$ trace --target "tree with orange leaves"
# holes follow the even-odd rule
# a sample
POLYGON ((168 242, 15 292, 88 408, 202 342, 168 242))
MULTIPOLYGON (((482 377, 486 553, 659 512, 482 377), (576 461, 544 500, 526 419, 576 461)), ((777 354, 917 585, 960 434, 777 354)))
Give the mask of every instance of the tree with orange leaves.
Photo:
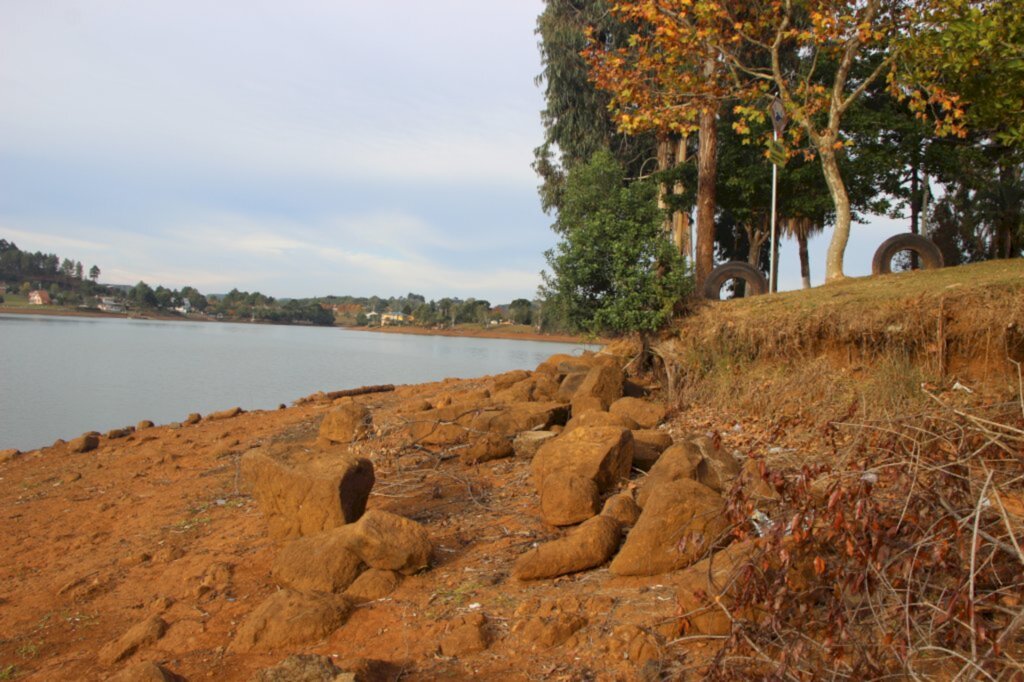
POLYGON ((621 21, 638 27, 624 46, 604 46, 592 40, 586 54, 596 86, 612 94, 611 110, 620 130, 631 132, 650 130, 692 130, 698 117, 714 110, 715 104, 729 100, 740 117, 734 128, 741 134, 749 134, 749 122, 765 120, 767 105, 772 96, 779 96, 792 123, 786 134, 790 149, 809 141, 809 151, 818 157, 835 210, 835 225, 826 260, 826 282, 843 278, 843 259, 850 232, 851 205, 836 153, 849 143, 842 130, 843 117, 858 98, 873 84, 891 75, 904 44, 915 35, 919 24, 947 0, 621 0, 613 9, 621 21))

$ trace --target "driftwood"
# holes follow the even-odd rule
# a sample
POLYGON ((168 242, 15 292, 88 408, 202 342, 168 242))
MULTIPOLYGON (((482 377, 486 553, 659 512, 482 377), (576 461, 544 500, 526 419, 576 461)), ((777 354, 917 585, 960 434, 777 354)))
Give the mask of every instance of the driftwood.
POLYGON ((373 385, 350 389, 328 392, 319 392, 299 399, 294 401, 295 406, 319 401, 334 400, 338 398, 356 396, 375 393, 389 392, 394 391, 395 386, 391 384, 384 385, 373 385))

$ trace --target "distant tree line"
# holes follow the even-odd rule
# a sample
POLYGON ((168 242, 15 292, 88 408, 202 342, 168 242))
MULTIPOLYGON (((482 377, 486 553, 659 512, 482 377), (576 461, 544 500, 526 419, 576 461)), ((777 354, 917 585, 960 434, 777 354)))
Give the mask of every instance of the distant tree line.
POLYGON ((82 305, 97 296, 109 293, 108 289, 98 284, 100 270, 98 266, 91 265, 86 279, 83 263, 49 253, 21 251, 12 241, 0 238, 0 282, 7 288, 12 288, 22 295, 27 295, 30 291, 39 290, 47 291, 53 301, 65 305, 82 305))

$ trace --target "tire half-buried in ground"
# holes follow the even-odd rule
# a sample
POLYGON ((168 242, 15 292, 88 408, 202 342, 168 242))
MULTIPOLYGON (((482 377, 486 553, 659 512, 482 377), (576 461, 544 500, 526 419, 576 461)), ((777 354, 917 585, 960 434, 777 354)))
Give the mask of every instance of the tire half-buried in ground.
POLYGON ((944 260, 941 252, 934 242, 923 236, 911 233, 902 233, 889 238, 882 243, 875 252, 872 262, 872 275, 888 274, 892 272, 892 259, 898 253, 904 251, 911 251, 919 257, 921 268, 926 269, 940 268, 944 266, 944 260))
POLYGON ((704 284, 703 293, 706 298, 713 300, 720 300, 721 289, 726 282, 732 279, 742 280, 746 283, 745 297, 764 294, 768 291, 768 280, 758 269, 743 261, 729 261, 718 266, 712 270, 704 284))

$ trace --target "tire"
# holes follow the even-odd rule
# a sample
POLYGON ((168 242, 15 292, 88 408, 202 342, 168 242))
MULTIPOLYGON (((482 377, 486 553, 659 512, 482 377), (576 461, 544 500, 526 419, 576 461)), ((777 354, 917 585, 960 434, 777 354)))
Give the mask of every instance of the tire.
POLYGON ((721 288, 729 279, 742 279, 746 284, 746 297, 765 294, 769 289, 767 278, 757 269, 743 261, 730 261, 720 265, 713 269, 704 284, 703 291, 705 298, 712 300, 720 300, 721 288))
POLYGON ((880 245, 873 256, 872 265, 872 275, 891 274, 892 259, 897 253, 908 250, 916 254, 919 258, 921 269, 935 269, 944 267, 944 260, 941 252, 934 242, 926 237, 910 233, 902 233, 889 238, 880 245))

